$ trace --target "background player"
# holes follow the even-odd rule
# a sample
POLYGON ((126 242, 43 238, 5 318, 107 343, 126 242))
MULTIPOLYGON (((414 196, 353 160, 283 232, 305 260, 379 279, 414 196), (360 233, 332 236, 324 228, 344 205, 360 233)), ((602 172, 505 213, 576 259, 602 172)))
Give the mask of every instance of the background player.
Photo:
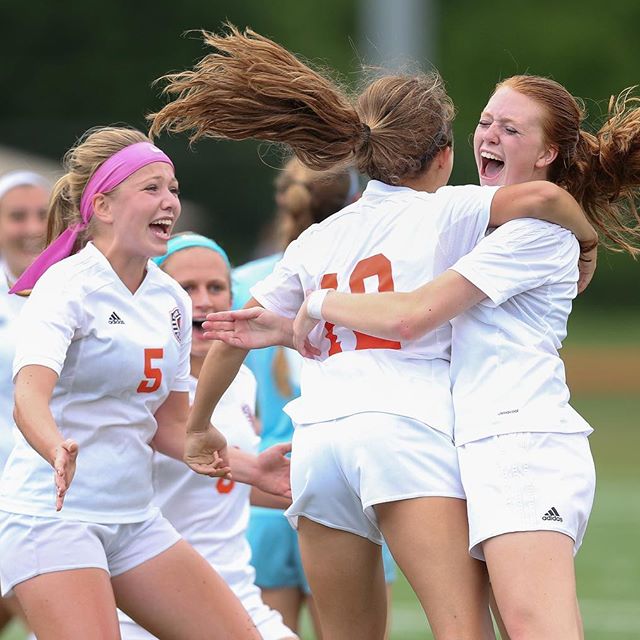
MULTIPOLYGON (((50 185, 44 177, 31 171, 13 171, 0 176, 0 473, 14 445, 13 396, 14 391, 11 372, 15 349, 15 338, 18 314, 24 302, 24 297, 9 295, 9 289, 43 248, 46 231, 46 219, 50 185)), ((0 599, 0 630, 4 627, 14 615, 21 615, 16 598, 0 599)))
MULTIPOLYGON (((289 460, 283 456, 290 450, 289 444, 278 444, 256 457, 258 438, 254 430, 255 379, 249 369, 243 367, 219 404, 213 417, 227 438, 234 475, 233 481, 225 478, 212 479, 194 473, 181 462, 156 452, 153 459, 154 502, 179 533, 211 564, 232 589, 252 618, 263 640, 296 639, 295 634, 283 624, 280 614, 264 604, 254 582, 255 572, 249 563, 251 552, 246 537, 251 487, 241 482, 248 480, 271 493, 254 490, 252 499, 266 505, 288 505, 291 499, 275 497, 274 493, 289 494, 289 460)), ((191 298, 193 310, 193 330, 190 361, 191 372, 189 393, 192 398, 202 363, 211 343, 203 338, 201 325, 207 313, 217 310, 228 310, 231 304, 230 266, 226 252, 213 240, 194 233, 184 233, 173 237, 167 244, 167 254, 153 259, 155 263, 179 283, 191 298)), ((124 640, 146 640, 154 637, 120 612, 120 628, 124 640)))

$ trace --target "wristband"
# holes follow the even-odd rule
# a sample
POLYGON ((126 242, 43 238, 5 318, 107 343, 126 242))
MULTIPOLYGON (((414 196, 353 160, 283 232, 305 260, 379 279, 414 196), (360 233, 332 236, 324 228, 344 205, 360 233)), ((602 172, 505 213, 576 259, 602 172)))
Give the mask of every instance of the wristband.
POLYGON ((333 289, 323 289, 314 291, 307 297, 307 315, 311 318, 318 320, 323 320, 322 314, 321 312, 322 306, 327 295, 331 291, 336 291, 333 289))

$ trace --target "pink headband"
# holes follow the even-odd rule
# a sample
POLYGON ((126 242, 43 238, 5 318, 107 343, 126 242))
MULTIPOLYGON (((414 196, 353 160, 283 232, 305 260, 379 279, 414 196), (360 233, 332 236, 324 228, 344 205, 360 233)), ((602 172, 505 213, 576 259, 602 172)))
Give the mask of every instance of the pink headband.
POLYGON ((18 293, 32 288, 40 277, 50 266, 71 255, 75 243, 79 234, 87 228, 93 215, 93 201, 96 194, 110 192, 140 168, 155 162, 163 162, 174 166, 169 157, 162 151, 149 142, 139 142, 126 147, 107 159, 94 173, 86 185, 81 197, 80 210, 82 221, 65 229, 35 260, 10 289, 10 293, 18 293))

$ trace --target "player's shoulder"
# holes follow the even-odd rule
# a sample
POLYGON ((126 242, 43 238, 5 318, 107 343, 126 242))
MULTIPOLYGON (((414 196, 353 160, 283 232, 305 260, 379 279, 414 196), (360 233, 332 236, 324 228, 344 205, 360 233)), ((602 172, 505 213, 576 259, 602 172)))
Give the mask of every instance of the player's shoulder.
POLYGON ((495 238, 506 237, 527 239, 528 238, 533 239, 543 237, 554 240, 555 242, 568 245, 577 244, 575 237, 571 231, 554 223, 534 218, 519 218, 507 222, 495 229, 491 235, 495 234, 495 238))
POLYGON ((112 279, 105 264, 106 258, 91 244, 89 244, 80 251, 50 266, 39 279, 33 290, 41 292, 45 291, 52 296, 64 292, 65 298, 70 299, 75 297, 83 298, 109 285, 112 279))

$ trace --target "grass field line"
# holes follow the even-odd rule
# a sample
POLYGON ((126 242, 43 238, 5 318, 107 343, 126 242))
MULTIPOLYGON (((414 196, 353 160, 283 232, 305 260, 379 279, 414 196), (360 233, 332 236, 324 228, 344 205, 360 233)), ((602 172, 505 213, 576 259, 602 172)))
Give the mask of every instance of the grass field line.
MULTIPOLYGON (((640 607, 638 601, 624 600, 580 599, 580 603, 584 621, 585 630, 596 632, 621 633, 640 632, 640 607)), ((396 602, 393 607, 391 627, 393 634, 414 634, 427 627, 426 618, 419 607, 410 603, 405 604, 396 602)))

